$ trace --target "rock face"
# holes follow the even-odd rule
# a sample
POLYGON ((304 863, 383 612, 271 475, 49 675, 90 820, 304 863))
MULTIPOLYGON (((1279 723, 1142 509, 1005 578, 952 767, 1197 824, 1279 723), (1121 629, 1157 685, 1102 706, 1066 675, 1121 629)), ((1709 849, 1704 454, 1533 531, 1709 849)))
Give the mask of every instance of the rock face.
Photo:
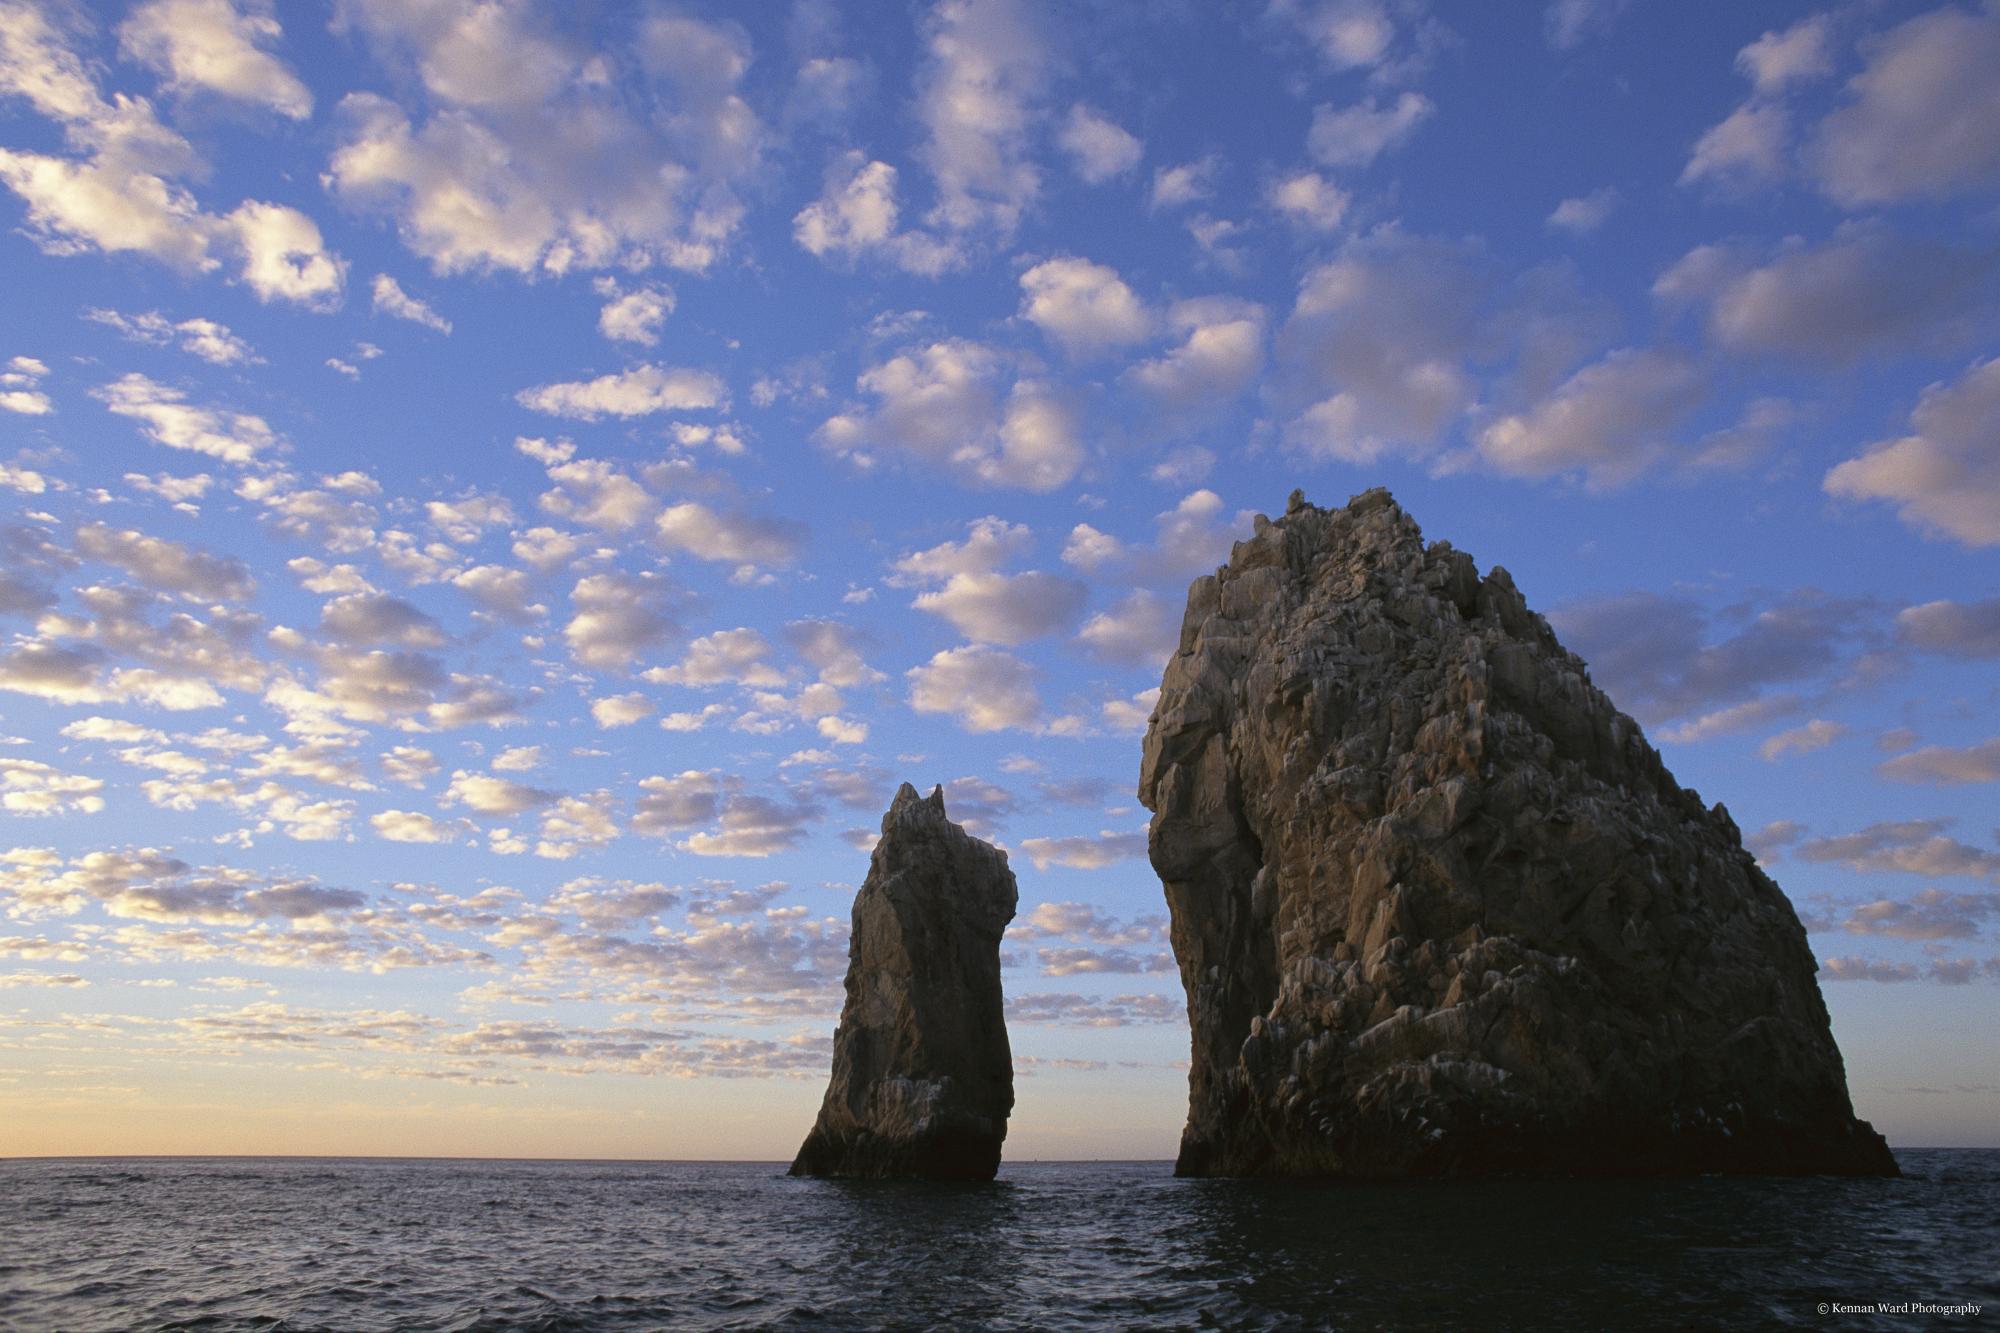
POLYGON ((792 1175, 989 1180, 997 1169, 1013 1102, 1012 1059, 1003 1016, 999 945, 1017 907, 1017 887, 1004 852, 970 835, 946 817, 941 787, 925 799, 904 783, 884 817, 868 875, 854 902, 845 1003, 836 1036, 831 1078, 818 1119, 789 1171, 792 1175))
POLYGON ((1287 514, 1235 547, 1228 566, 1192 584, 1182 633, 1145 740, 1139 797, 1152 812, 1148 851, 1165 886, 1192 1029, 1190 1112, 1176 1171, 1186 1175, 1406 1176, 1488 1172, 1895 1174, 1884 1140, 1853 1114, 1804 930, 1780 889, 1755 865, 1727 811, 1678 786, 1632 720, 1617 710, 1497 566, 1482 579, 1470 557, 1422 534, 1386 491, 1373 490, 1330 512, 1293 495, 1287 514))

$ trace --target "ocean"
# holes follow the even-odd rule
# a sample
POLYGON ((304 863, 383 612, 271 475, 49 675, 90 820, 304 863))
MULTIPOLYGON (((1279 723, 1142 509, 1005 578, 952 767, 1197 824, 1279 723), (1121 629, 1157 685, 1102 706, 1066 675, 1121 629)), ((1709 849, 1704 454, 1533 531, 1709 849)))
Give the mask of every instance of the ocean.
POLYGON ((72 1159, 0 1161, 0 1328, 31 1330, 195 1329, 386 1330, 1078 1329, 1991 1327, 2000 1322, 2000 1151, 1907 1150, 1904 1179, 1690 1179, 1314 1185, 1176 1180, 1163 1162, 1007 1163, 994 1184, 954 1187, 787 1179, 780 1164, 318 1159, 72 1159), (1904 1304, 1911 1312, 1869 1314, 1821 1308, 1904 1304), (1982 1306, 1977 1315, 1925 1312, 1923 1304, 1982 1306))

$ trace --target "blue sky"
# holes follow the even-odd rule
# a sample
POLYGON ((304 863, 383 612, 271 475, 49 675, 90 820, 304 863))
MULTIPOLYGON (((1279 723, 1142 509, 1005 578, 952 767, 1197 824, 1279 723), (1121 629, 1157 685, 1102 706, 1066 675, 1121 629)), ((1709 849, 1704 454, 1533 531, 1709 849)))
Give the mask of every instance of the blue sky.
POLYGON ((1297 486, 1323 505, 1387 484, 1432 536, 1507 568, 1686 783, 1725 803, 1808 922, 1858 1108, 1901 1144, 1996 1143, 2000 564, 2000 6, 1282 1, 1265 6, 935 4, 573 7, 465 0, 159 0, 91 7, 0 2, 0 617, 0 848, 0 1152, 335 1151, 786 1157, 811 1123, 838 1005, 849 901, 894 785, 944 783, 953 815, 1009 850, 1023 893, 1006 969, 1021 1093, 1009 1150, 1019 1156, 1168 1156, 1184 1115, 1186 1032, 1133 787, 1143 726, 1188 583, 1297 486))

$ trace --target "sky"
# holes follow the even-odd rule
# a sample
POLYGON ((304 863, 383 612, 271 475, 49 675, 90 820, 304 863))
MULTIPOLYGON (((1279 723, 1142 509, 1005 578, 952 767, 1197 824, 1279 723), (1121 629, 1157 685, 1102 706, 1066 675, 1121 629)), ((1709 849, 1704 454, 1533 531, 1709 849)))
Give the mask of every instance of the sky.
POLYGON ((1324 506, 1387 485, 1431 537, 1505 568, 1688 785, 1725 804, 1806 921, 1857 1109, 1902 1146, 2000 1144, 2000 4, 1348 0, 551 5, 519 0, 155 0, 98 6, 0 1, 0 1154, 323 1153, 787 1159, 825 1087, 853 894, 896 784, 943 785, 951 817, 1010 852, 1022 904, 1002 951, 1017 1078, 1010 1158, 1170 1157, 1186 1114, 1187 1027, 1134 790, 1143 731, 1189 584, 1296 487, 1324 506))

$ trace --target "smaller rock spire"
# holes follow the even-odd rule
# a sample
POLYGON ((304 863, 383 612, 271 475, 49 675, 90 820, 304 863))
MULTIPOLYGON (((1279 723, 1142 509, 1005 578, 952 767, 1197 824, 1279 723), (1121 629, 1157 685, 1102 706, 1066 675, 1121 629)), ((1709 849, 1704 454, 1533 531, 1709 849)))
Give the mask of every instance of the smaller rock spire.
POLYGON ((999 961, 1000 939, 1017 906, 1017 886, 1004 854, 947 819, 941 785, 925 798, 904 782, 885 813, 868 875, 854 901, 846 999, 834 1041, 832 1074, 818 1119, 790 1169, 793 1175, 991 1179, 997 1168, 1013 1101, 1011 1053, 1005 1028, 999 961))

